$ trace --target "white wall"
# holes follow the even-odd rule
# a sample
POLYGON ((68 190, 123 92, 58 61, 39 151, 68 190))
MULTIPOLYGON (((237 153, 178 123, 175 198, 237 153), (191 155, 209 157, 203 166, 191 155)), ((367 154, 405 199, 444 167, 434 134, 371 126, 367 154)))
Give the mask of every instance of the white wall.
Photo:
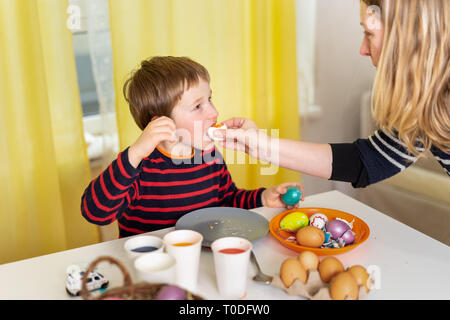
MULTIPOLYGON (((322 107, 322 115, 317 119, 308 119, 302 118, 301 129, 301 140, 310 142, 325 143, 331 143, 352 142, 359 138, 360 126, 360 102, 362 94, 370 89, 375 75, 375 69, 372 64, 370 58, 359 56, 359 50, 363 36, 359 15, 359 0, 299 0, 297 4, 297 19, 306 13, 304 2, 315 1, 315 19, 311 19, 315 24, 311 30, 315 35, 315 45, 314 78, 315 82, 314 95, 314 103, 322 107)), ((306 195, 337 189, 351 195, 354 189, 347 183, 334 182, 308 176, 302 174, 302 181, 306 195)), ((300 53, 306 50, 299 48, 299 60, 305 59, 300 53)), ((302 39, 297 42, 302 46, 302 39)), ((297 34, 302 37, 302 33, 297 34)))

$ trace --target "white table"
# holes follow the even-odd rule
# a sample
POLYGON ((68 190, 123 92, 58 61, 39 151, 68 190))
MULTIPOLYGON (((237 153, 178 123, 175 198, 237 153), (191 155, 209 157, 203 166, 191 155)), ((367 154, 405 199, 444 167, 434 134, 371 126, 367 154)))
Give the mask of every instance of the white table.
MULTIPOLYGON (((353 250, 336 256, 341 260, 345 267, 357 264, 365 266, 377 265, 381 273, 381 288, 372 290, 366 299, 450 299, 450 250, 448 246, 429 237, 337 191, 331 191, 306 198, 301 207, 320 207, 336 209, 351 213, 361 218, 369 225, 371 232, 368 240, 353 250)), ((124 238, 110 241, 6 264, 0 266, 0 299, 80 299, 69 297, 65 290, 66 269, 68 265, 78 263, 87 265, 99 256, 108 255, 119 259, 129 271, 134 281, 138 282, 133 266, 123 249, 124 238)), ((272 275, 279 272, 279 267, 285 258, 299 254, 284 247, 270 234, 254 242, 254 251, 264 272, 272 275)), ((208 249, 202 249, 197 293, 208 299, 221 299, 216 287, 214 266, 212 254, 208 249)), ((288 295, 279 289, 250 280, 257 270, 252 264, 249 273, 249 280, 246 299, 256 300, 299 299, 303 298, 288 295)), ((110 287, 122 286, 123 277, 119 269, 105 262, 99 265, 99 269, 110 281, 110 287)), ((284 210, 280 209, 259 208, 253 210, 269 219, 284 210)), ((150 233, 155 235, 162 236, 174 228, 168 228, 150 233)))

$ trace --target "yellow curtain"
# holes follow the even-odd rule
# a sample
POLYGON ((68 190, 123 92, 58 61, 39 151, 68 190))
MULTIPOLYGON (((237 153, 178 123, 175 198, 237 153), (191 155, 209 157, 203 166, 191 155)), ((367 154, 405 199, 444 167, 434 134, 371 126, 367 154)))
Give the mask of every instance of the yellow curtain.
POLYGON ((81 195, 90 180, 89 164, 84 143, 80 99, 78 92, 71 32, 66 27, 68 1, 54 0, 0 0, 0 192, 2 199, 0 214, 0 264, 68 249, 98 242, 98 229, 81 218, 80 207, 81 195))
MULTIPOLYGON (((138 137, 139 131, 132 118, 122 92, 122 86, 130 71, 138 66, 141 60, 157 55, 189 56, 206 67, 210 73, 213 93, 213 100, 220 114, 219 121, 233 117, 244 117, 251 118, 263 129, 267 129, 270 135, 272 129, 278 129, 279 138, 299 139, 299 119, 298 115, 295 20, 295 0, 132 0, 109 0, 118 125, 121 148, 127 147, 138 137)), ((288 181, 299 181, 299 174, 285 169, 272 168, 276 174, 266 175, 261 174, 261 169, 271 167, 242 155, 223 150, 228 165, 235 181, 239 187, 254 188, 261 186, 270 186, 288 181), (234 159, 235 164, 231 164, 230 159, 234 159), (244 156, 245 166, 241 164, 244 156)))

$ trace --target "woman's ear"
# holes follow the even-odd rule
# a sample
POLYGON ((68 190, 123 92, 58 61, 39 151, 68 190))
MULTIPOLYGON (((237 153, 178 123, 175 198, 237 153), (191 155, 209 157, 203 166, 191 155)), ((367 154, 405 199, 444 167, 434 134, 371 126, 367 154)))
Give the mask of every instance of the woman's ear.
POLYGON ((156 116, 156 115, 152 117, 151 120, 151 121, 155 121, 154 120, 159 118, 159 116, 156 116))

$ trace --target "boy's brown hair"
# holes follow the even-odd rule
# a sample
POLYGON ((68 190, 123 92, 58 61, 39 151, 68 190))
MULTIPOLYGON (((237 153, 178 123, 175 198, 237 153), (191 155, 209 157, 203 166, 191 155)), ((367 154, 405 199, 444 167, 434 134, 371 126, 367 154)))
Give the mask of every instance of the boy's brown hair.
POLYGON ((193 86, 198 85, 200 79, 209 82, 210 78, 208 71, 203 66, 187 57, 157 56, 147 60, 143 60, 138 69, 134 71, 125 83, 123 87, 123 92, 125 99, 129 105, 131 113, 136 123, 141 130, 145 128, 154 116, 165 116, 170 117, 172 110, 176 104, 181 99, 183 92, 193 86))

